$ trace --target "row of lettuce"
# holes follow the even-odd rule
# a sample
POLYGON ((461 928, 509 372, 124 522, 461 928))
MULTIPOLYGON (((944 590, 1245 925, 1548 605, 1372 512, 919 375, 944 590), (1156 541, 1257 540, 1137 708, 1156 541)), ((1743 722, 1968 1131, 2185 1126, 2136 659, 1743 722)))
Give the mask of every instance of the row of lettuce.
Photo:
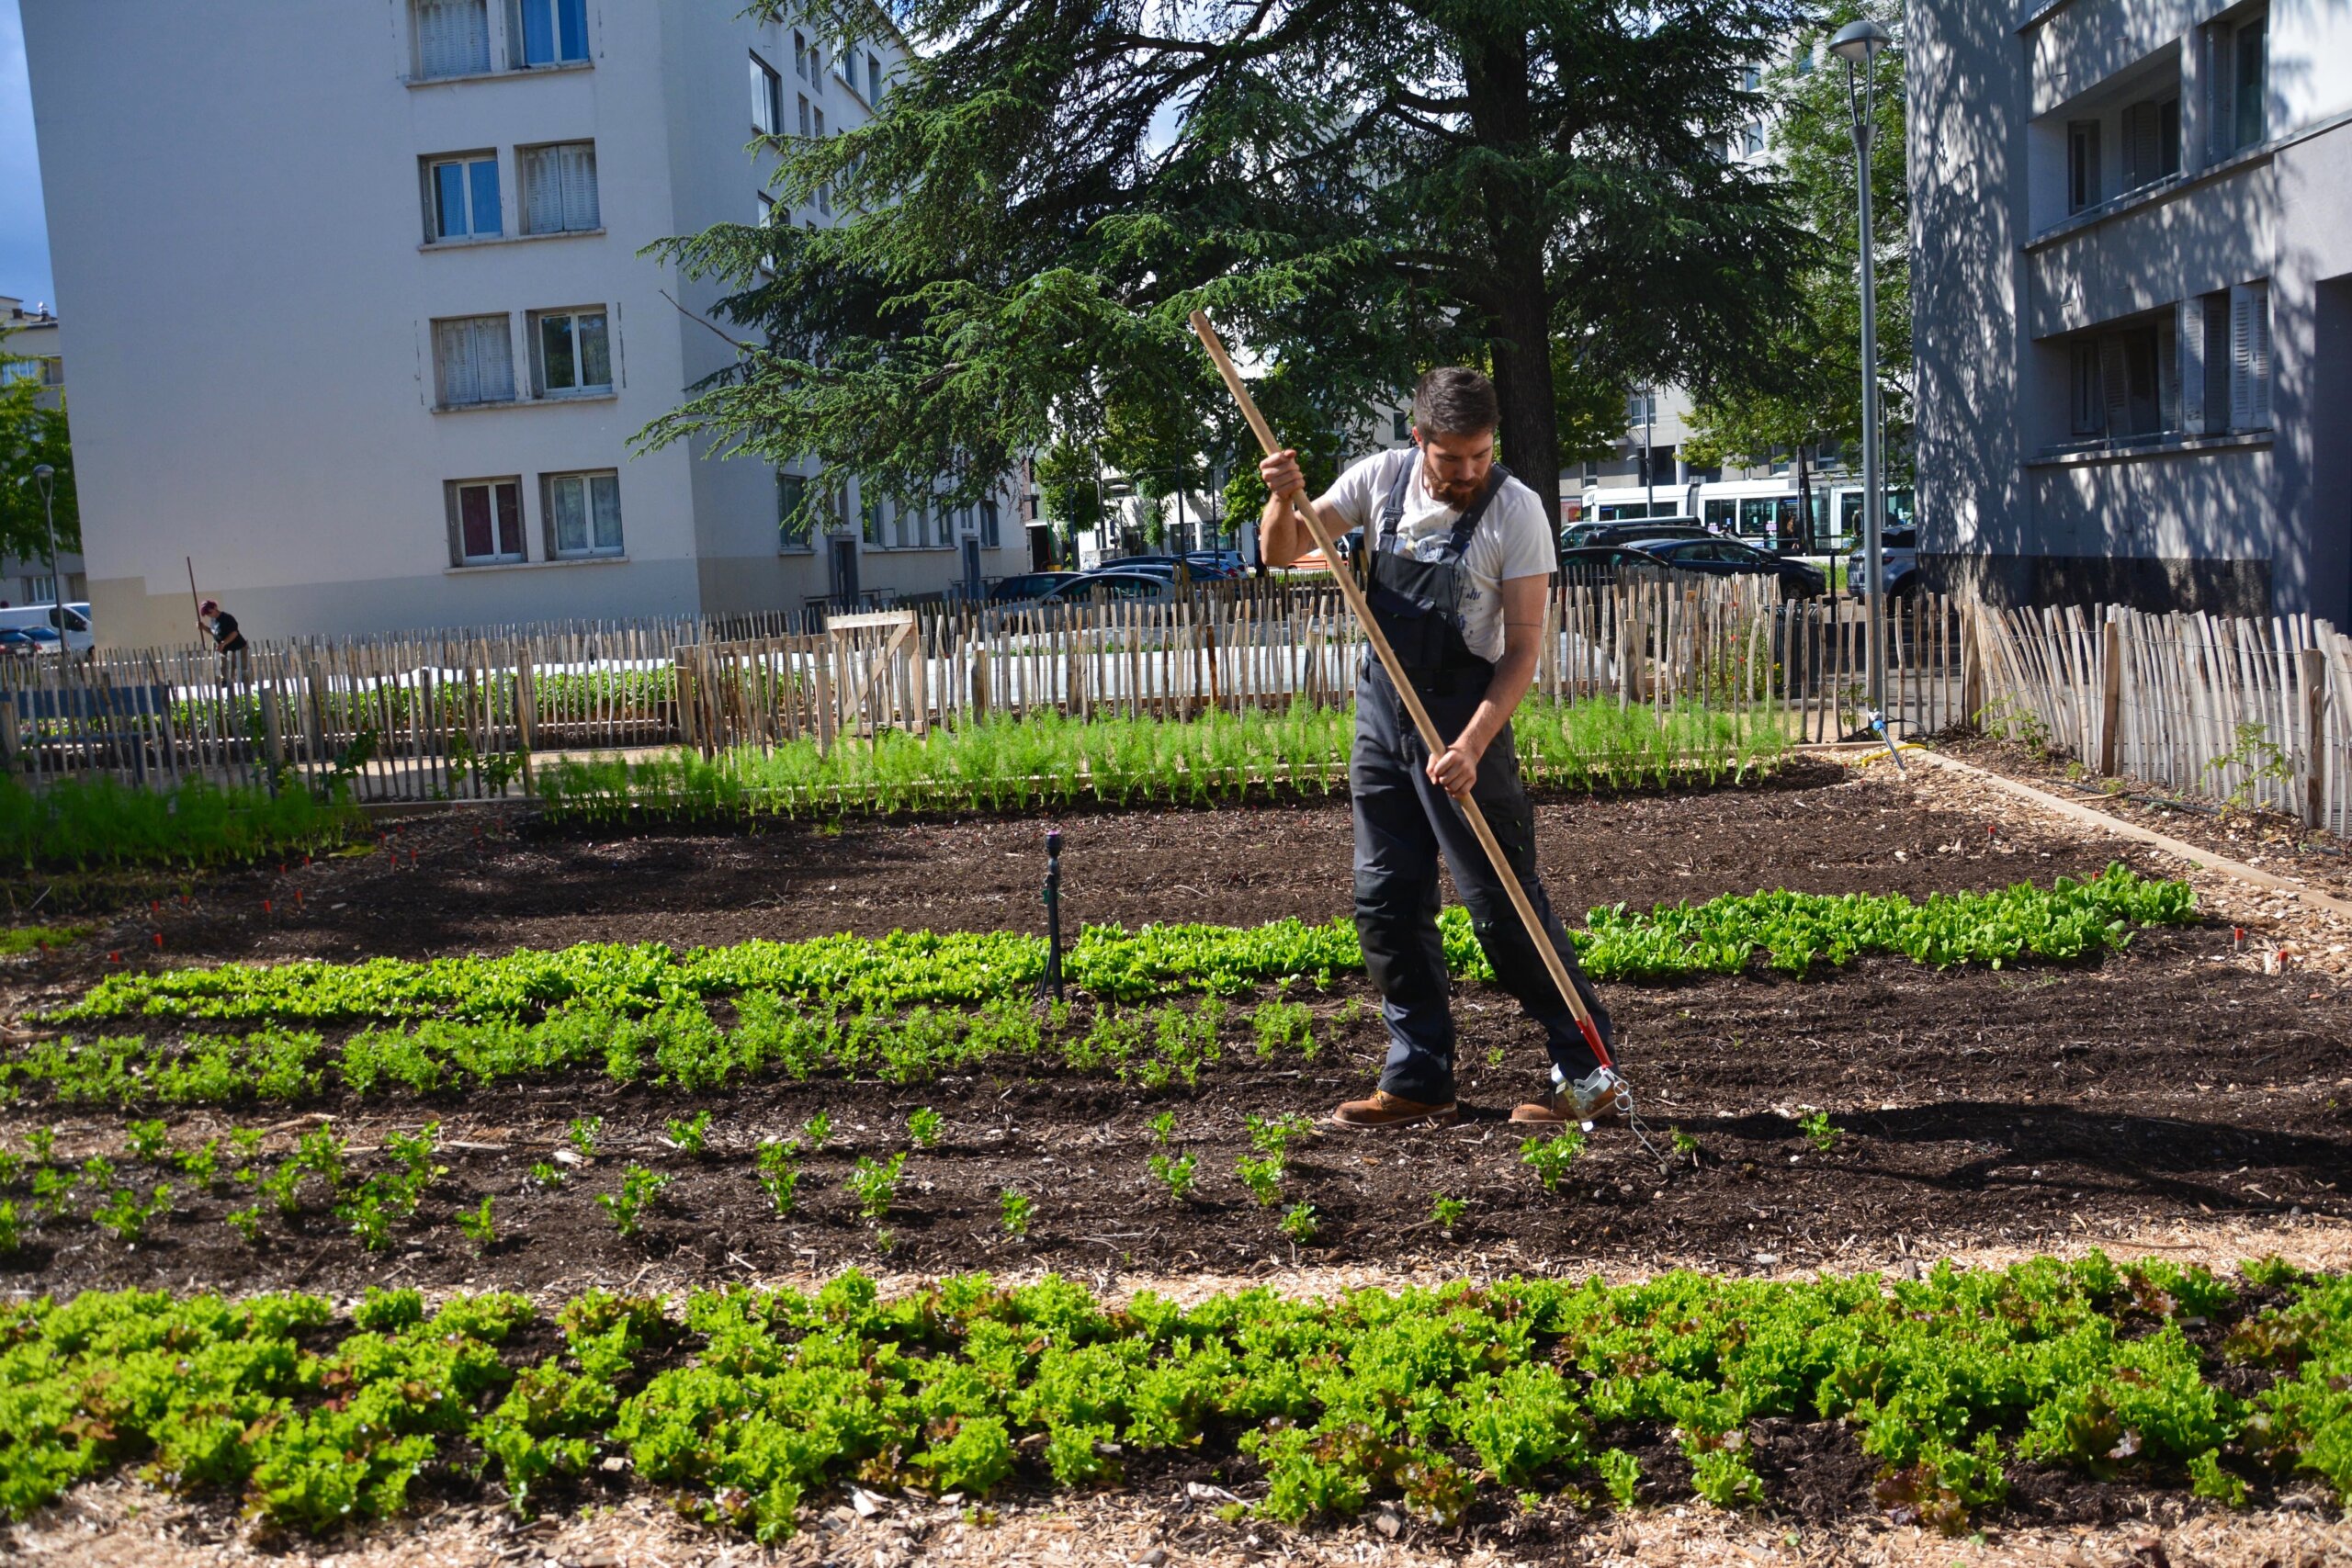
MULTIPOLYGON (((1259 1056, 1315 1056, 1321 1046, 1315 1010, 1286 995, 1295 983, 1321 987, 1363 965, 1356 931, 1344 920, 1317 926, 1289 919, 1252 928, 1204 926, 1088 927, 1066 957, 1066 976, 1094 1006, 1032 1005, 1047 954, 1039 939, 1006 932, 902 932, 674 951, 662 944, 596 944, 485 958, 223 965, 113 976, 45 1021, 102 1030, 33 1041, 0 1059, 0 1091, 35 1085, 63 1104, 222 1104, 306 1100, 326 1091, 330 1069, 345 1091, 433 1091, 589 1067, 619 1081, 700 1090, 774 1073, 803 1079, 830 1072, 913 1084, 989 1062, 1111 1074, 1148 1089, 1196 1086, 1201 1069, 1222 1060, 1231 1031, 1246 1032, 1259 1056), (1230 1015, 1223 998, 1269 987, 1273 993, 1230 1015), (127 1022, 164 1026, 159 1034, 107 1028, 127 1022), (1158 998, 1194 993, 1192 1007, 1158 998), (334 1043, 322 1031, 356 1026, 334 1043)), ((1879 953, 1939 964, 2077 959, 2128 942, 2132 927, 2193 919, 2193 896, 2185 884, 2146 881, 2119 865, 2091 880, 1928 898, 1772 893, 1657 908, 1647 915, 1596 908, 1577 941, 1587 971, 1608 981, 1739 973, 1760 962, 1792 975, 1879 953)), ((1464 979, 1492 976, 1467 912, 1453 908, 1440 921, 1450 968, 1464 979)))
POLYGON ((1624 1286, 1527 1280, 1301 1303, 1260 1289, 1182 1305, 1146 1293, 1117 1308, 1057 1278, 1010 1291, 975 1275, 887 1302, 855 1272, 810 1293, 713 1290, 673 1303, 589 1292, 537 1326, 532 1303, 510 1293, 457 1297, 428 1314, 415 1291, 371 1292, 346 1319, 318 1297, 94 1293, 0 1307, 0 1513, 25 1516, 83 1481, 128 1469, 178 1491, 233 1495, 270 1524, 316 1532, 401 1511, 430 1472, 435 1493, 477 1479, 525 1512, 568 1505, 624 1470, 699 1517, 773 1540, 842 1482, 982 1497, 1012 1484, 1075 1489, 1119 1483, 1125 1466, 1176 1453, 1220 1464, 1259 1516, 1293 1523, 1351 1517, 1386 1499, 1440 1526, 1517 1502, 1624 1509, 1696 1498, 1724 1508, 1772 1504, 1775 1465, 1757 1463, 1758 1421, 1842 1422, 1875 1468, 1877 1502, 1898 1516, 1951 1529, 2003 1503, 2019 1466, 2192 1490, 2226 1505, 2311 1482, 2352 1495, 2352 1282, 2259 1264, 2237 1282, 2155 1262, 2121 1268, 2097 1254, 1987 1270, 1765 1283, 1674 1274, 1624 1286))

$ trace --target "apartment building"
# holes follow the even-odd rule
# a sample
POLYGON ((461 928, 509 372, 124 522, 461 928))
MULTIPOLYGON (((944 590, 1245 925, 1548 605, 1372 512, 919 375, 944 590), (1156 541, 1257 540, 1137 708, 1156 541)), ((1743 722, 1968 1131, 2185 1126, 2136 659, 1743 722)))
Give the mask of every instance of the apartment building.
MULTIPOLYGON (((62 405, 66 385, 59 317, 42 302, 28 305, 19 297, 0 295, 0 383, 36 379, 42 387, 36 399, 42 404, 54 409, 62 405)), ((0 605, 52 603, 54 582, 61 581, 67 604, 81 602, 86 594, 84 561, 78 551, 62 550, 55 564, 55 578, 46 555, 17 557, 0 554, 0 605)))
POLYGON ((989 507, 898 507, 863 494, 855 476, 707 457, 693 445, 633 455, 629 438, 735 352, 705 319, 718 292, 639 254, 650 242, 726 221, 833 222, 830 196, 789 212, 771 201, 755 133, 831 134, 862 124, 888 91, 905 48, 877 16, 877 35, 840 51, 790 24, 758 25, 731 5, 625 0, 412 0, 192 6, 172 0, 24 0, 23 12, 58 291, 74 323, 74 430, 93 618, 109 644, 185 639, 189 571, 258 636, 387 630, 574 617, 798 610, 815 599, 933 592, 1018 568, 1012 491, 989 507), (799 529, 782 523, 808 486, 831 498, 829 525, 799 529))
POLYGON ((1910 162, 1915 186, 1913 288, 1918 377, 1917 458, 1923 554, 1949 577, 2009 602, 2120 600, 2141 604, 2352 617, 2352 13, 2341 0, 1924 0, 1910 8, 1910 162))

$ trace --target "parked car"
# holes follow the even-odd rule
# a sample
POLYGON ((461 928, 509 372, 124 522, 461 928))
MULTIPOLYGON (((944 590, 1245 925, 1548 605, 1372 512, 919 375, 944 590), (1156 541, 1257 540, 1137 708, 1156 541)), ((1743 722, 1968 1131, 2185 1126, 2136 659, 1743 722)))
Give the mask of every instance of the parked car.
POLYGON ((1248 564, 1238 549, 1191 550, 1184 558, 1196 574, 1212 569, 1221 577, 1233 578, 1244 575, 1248 570, 1248 564))
POLYGON ((56 604, 45 604, 0 607, 0 626, 44 633, 60 640, 65 651, 78 654, 90 652, 96 640, 89 618, 88 604, 70 602, 60 610, 56 604))
POLYGON ((44 626, 28 627, 0 626, 0 656, 30 659, 58 652, 62 645, 58 634, 44 626))
POLYGON ((1173 578, 1180 564, 1196 580, 1215 580, 1238 575, 1239 569, 1238 563, 1229 570, 1217 560, 1218 552, 1193 552, 1182 557, 1167 555, 1130 556, 1102 561, 1095 570, 1099 571, 1139 571, 1173 578))
MULTIPOLYGON (((1882 562, 1885 579, 1884 592, 1890 598, 1908 595, 1918 586, 1917 559, 1917 532, 1916 527, 1887 527, 1882 535, 1882 562)), ((1859 595, 1867 592, 1867 573, 1864 551, 1858 547, 1849 558, 1847 581, 1850 592, 1859 595)))
POLYGON ((1045 571, 1008 576, 991 586, 986 596, 991 605, 1031 602, 1042 599, 1057 586, 1080 575, 1070 571, 1045 571))
POLYGON ((1714 534, 1694 519, 1668 519, 1642 522, 1581 522, 1566 525, 1559 536, 1562 550, 1637 543, 1644 539, 1714 537, 1714 534))
POLYGON ((1645 550, 1625 546, 1574 547, 1561 552, 1558 568, 1565 581, 1586 584, 1606 584, 1618 581, 1623 574, 1645 572, 1655 573, 1665 570, 1667 563, 1645 550))
POLYGON ((1771 575, 1779 580, 1784 599, 1817 597, 1826 591, 1827 580, 1823 570, 1801 560, 1770 555, 1734 539, 1720 537, 1695 538, 1660 538, 1639 541, 1635 547, 1674 570, 1702 572, 1712 575, 1771 575))
POLYGON ((1123 603, 1169 604, 1181 597, 1172 577, 1146 571, 1098 570, 1080 574, 1057 585, 1041 601, 1046 605, 1092 605, 1123 603))

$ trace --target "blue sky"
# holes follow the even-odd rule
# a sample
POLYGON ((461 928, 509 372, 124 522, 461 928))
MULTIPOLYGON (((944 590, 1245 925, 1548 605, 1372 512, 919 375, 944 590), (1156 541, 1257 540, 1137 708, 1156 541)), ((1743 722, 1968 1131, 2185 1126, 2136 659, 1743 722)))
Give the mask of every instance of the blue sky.
POLYGON ((18 0, 0 0, 0 292, 32 301, 56 302, 50 261, 18 0))

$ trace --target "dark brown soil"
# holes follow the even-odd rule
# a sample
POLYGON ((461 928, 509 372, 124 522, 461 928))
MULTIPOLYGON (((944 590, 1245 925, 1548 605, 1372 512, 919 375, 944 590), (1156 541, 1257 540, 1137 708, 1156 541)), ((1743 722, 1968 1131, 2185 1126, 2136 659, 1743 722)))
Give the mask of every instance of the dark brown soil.
MULTIPOLYGON (((413 821, 390 831, 379 850, 214 878, 123 909, 99 937, 18 971, 28 986, 85 985, 119 963, 136 965, 384 954, 418 957, 605 941, 704 944, 902 929, 1040 929, 1046 817, 780 823, 748 832, 552 832, 470 816, 413 821)), ((1820 893, 1975 890, 2096 872, 2118 857, 2154 874, 2127 848, 1914 806, 1832 763, 1802 760, 1768 785, 1687 793, 1545 797, 1537 804, 1539 851, 1555 902, 1568 911, 1623 902, 1637 907, 1777 887, 1820 893)), ((1217 809, 1106 811, 1062 818, 1065 919, 1092 922, 1322 920, 1350 913, 1351 815, 1344 795, 1217 809)))
MULTIPOLYGON (((1767 976, 1609 989, 1627 1069, 1659 1145, 1678 1128, 1698 1142, 1664 1173, 1627 1132, 1602 1129, 1556 1193, 1541 1189, 1506 1116, 1540 1080, 1538 1041, 1499 992, 1469 986, 1459 996, 1465 1125, 1383 1137, 1329 1132, 1295 1145, 1283 1203, 1312 1202, 1321 1234, 1298 1246, 1236 1180, 1246 1114, 1322 1113, 1376 1073, 1381 1026, 1360 980, 1316 998, 1317 1060, 1258 1061, 1237 998, 1219 1063, 1194 1090, 1152 1094, 1102 1076, 989 1074, 911 1087, 820 1079, 690 1095, 587 1077, 439 1096, 322 1102, 356 1145, 439 1118, 451 1169, 384 1253, 369 1254, 318 1203, 249 1247, 222 1220, 251 1190, 181 1191, 168 1225, 133 1247, 91 1225, 89 1194, 0 1269, 0 1286, 48 1290, 126 1282, 350 1289, 371 1280, 553 1288, 660 1269, 718 1278, 875 1263, 918 1271, 1047 1265, 1068 1270, 1236 1271, 1306 1263, 1473 1261, 1530 1270, 1585 1264, 1781 1268, 2091 1237, 2183 1217, 2339 1215, 2352 1156, 2352 995, 2327 981, 2233 964, 2226 927, 2143 932, 2128 951, 2089 966, 1939 972, 1885 959, 1802 982, 1767 976), (826 1111, 837 1138, 808 1160, 797 1213, 778 1220, 752 1179, 752 1150, 826 1111), (858 1161, 907 1148, 906 1117, 925 1104, 947 1117, 944 1142, 910 1154, 896 1203, 879 1228, 860 1217, 845 1179, 858 1161), (594 1201, 635 1161, 672 1178, 642 1239, 626 1240, 594 1201), (600 1157, 553 1191, 526 1179, 578 1114, 605 1119, 600 1157), (1173 1151, 1196 1157, 1198 1191, 1180 1202, 1148 1175, 1152 1116, 1174 1112, 1173 1151), (713 1111, 713 1153, 688 1159, 662 1139, 668 1118, 713 1111), (481 1257, 452 1220, 492 1195, 502 1239, 481 1257), (1006 1237, 998 1219, 1008 1189, 1035 1201, 1029 1238, 1006 1237), (1450 1235, 1430 1219, 1438 1193, 1470 1205, 1450 1235), (1838 1129, 1825 1150, 1796 1126, 1815 1107, 1838 1129)), ((436 819, 366 855, 212 881, 89 945, 15 964, 11 1001, 22 1011, 125 963, 489 952, 599 939, 703 942, 904 927, 1035 927, 1042 821, 850 822, 746 834, 567 835, 436 819)), ((1816 891, 1972 889, 2098 870, 2113 846, 1908 805, 1868 780, 1807 764, 1769 788, 1542 803, 1542 854, 1564 904, 1650 903, 1775 886, 1816 891)), ((1072 818, 1064 869, 1074 919, 1323 919, 1348 910, 1346 806, 1337 801, 1072 818)), ((36 1120, 61 1127, 61 1155, 122 1156, 121 1116, 57 1113, 34 1099, 0 1111, 10 1147, 36 1120)), ((291 1109, 169 1116, 181 1145, 243 1123, 280 1123, 291 1109)), ((141 1188, 165 1175, 123 1167, 141 1188)))

